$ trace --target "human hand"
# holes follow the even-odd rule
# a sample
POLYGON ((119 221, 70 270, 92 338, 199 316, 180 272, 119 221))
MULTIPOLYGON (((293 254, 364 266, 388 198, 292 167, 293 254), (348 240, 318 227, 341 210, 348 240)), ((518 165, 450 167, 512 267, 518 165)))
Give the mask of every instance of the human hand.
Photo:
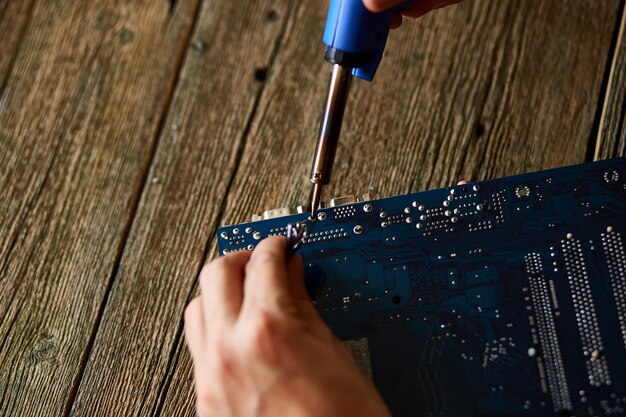
MULTIPOLYGON (((403 16, 414 18, 420 17, 429 12, 436 9, 461 2, 463 0, 417 0, 414 4, 404 10, 399 14, 395 16, 392 27, 397 27, 401 25, 403 16)), ((379 12, 402 3, 407 0, 363 0, 365 7, 373 12, 379 12)))
POLYGON ((190 303, 185 312, 185 336, 193 359, 198 413, 199 417, 218 416, 327 417, 352 415, 390 417, 390 413, 372 383, 356 365, 347 351, 322 320, 309 297, 304 284, 302 258, 297 254, 287 261, 285 257, 286 238, 272 237, 262 241, 252 253, 246 251, 236 252, 217 259, 205 266, 200 276, 201 294, 190 303))

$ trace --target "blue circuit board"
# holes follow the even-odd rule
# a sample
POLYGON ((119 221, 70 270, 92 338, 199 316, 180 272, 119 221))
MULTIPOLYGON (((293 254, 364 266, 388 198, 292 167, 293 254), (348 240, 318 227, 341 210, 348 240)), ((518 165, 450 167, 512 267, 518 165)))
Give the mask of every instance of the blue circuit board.
MULTIPOLYGON (((626 157, 323 209, 321 219, 308 224, 308 235, 302 248, 308 289, 323 318, 373 380, 396 417, 431 416, 626 416, 626 255, 624 237, 626 230, 626 157)), ((307 213, 220 228, 218 234, 220 253, 252 249, 264 237, 285 233, 286 223, 305 220, 307 213)))

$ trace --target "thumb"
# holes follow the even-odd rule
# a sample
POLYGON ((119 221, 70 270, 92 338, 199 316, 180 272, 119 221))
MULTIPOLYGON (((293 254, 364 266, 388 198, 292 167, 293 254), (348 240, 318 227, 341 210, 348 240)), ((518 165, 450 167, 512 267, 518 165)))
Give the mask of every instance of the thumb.
POLYGON ((292 258, 288 260, 287 269, 288 279, 290 291, 292 295, 298 302, 305 301, 311 304, 311 300, 305 286, 304 275, 304 266, 303 259, 300 253, 295 253, 292 258))
POLYGON ((302 257, 298 252, 288 261, 287 270, 290 291, 294 299, 301 317, 304 321, 312 330, 318 334, 328 334, 330 331, 315 307, 306 289, 304 278, 304 266, 302 257))
POLYGON ((406 0, 363 0, 365 7, 372 12, 380 12, 404 2, 406 0))

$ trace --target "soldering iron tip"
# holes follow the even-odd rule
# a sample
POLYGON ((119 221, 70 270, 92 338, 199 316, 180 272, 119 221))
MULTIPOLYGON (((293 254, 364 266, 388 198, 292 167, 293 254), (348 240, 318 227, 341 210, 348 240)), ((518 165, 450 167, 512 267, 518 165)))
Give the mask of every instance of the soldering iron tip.
POLYGON ((322 185, 317 183, 313 185, 311 193, 310 204, 311 214, 309 218, 315 221, 321 198, 322 185))

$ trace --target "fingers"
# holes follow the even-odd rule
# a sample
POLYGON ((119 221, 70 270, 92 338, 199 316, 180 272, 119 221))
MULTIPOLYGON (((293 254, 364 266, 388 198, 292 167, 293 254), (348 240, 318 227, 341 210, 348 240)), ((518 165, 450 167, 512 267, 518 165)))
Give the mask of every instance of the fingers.
POLYGON ((287 240, 283 237, 270 237, 260 242, 253 252, 241 251, 217 259, 204 267, 200 279, 202 296, 190 303, 186 313, 186 327, 190 328, 189 344, 202 345, 193 338, 207 331, 206 324, 214 328, 224 322, 233 322, 241 315, 244 321, 248 318, 258 317, 261 309, 283 318, 300 317, 311 329, 322 330, 326 327, 307 292, 304 280, 304 269, 302 257, 298 254, 287 260, 285 253, 287 240))
POLYGON ((254 250, 246 267, 246 279, 244 285, 244 308, 256 306, 262 306, 274 310, 279 311, 285 308, 291 298, 286 265, 286 257, 285 253, 287 241, 283 236, 265 238, 254 250))
POLYGON ((240 251, 219 258, 204 267, 200 275, 200 284, 202 292, 202 303, 205 320, 211 320, 215 317, 221 319, 229 321, 234 321, 237 317, 241 308, 243 296, 243 284, 245 271, 245 267, 251 257, 249 251, 240 251))
MULTIPOLYGON (((415 18, 420 17, 433 10, 461 2, 463 0, 417 0, 413 5, 401 11, 401 14, 408 17, 415 18)), ((365 7, 372 12, 381 12, 404 2, 406 0, 363 0, 365 7)), ((393 28, 399 27, 402 22, 401 16, 395 16, 392 25, 393 28)))
POLYGON ((196 357, 202 351, 204 344, 203 342, 205 338, 205 331, 202 302, 200 297, 196 297, 190 302, 185 311, 184 321, 185 323, 185 339, 190 351, 192 357, 196 357))
POLYGON ((392 21, 391 27, 395 29, 401 26, 403 18, 401 13, 395 13, 392 21))
POLYGON ((397 5, 405 1, 406 0, 363 0, 365 7, 369 10, 373 12, 380 12, 397 5))
POLYGON ((458 3, 463 0, 418 0, 415 4, 402 11, 403 15, 408 17, 415 18, 420 17, 433 10, 444 7, 449 5, 458 3))
MULTIPOLYGON (((458 3, 463 0, 417 0, 416 2, 405 10, 402 10, 402 14, 409 17, 419 17, 433 10, 449 5, 458 3)), ((372 12, 380 12, 405 2, 407 0, 363 0, 365 7, 372 12)))
POLYGON ((291 293, 295 299, 311 302, 311 301, 305 286, 304 275, 304 266, 302 257, 299 253, 295 253, 287 263, 287 272, 289 287, 291 293))
POLYGON ((307 326, 317 334, 323 336, 327 336, 332 333, 321 317, 318 311, 315 307, 306 289, 304 277, 304 268, 302 256, 297 253, 289 260, 287 268, 288 272, 288 277, 291 293, 295 301, 297 307, 297 311, 299 315, 304 321, 307 326))
POLYGON ((401 12, 403 15, 408 17, 415 18, 420 17, 424 15, 435 8, 437 3, 441 2, 437 0, 421 0, 423 1, 418 1, 414 4, 401 12))

